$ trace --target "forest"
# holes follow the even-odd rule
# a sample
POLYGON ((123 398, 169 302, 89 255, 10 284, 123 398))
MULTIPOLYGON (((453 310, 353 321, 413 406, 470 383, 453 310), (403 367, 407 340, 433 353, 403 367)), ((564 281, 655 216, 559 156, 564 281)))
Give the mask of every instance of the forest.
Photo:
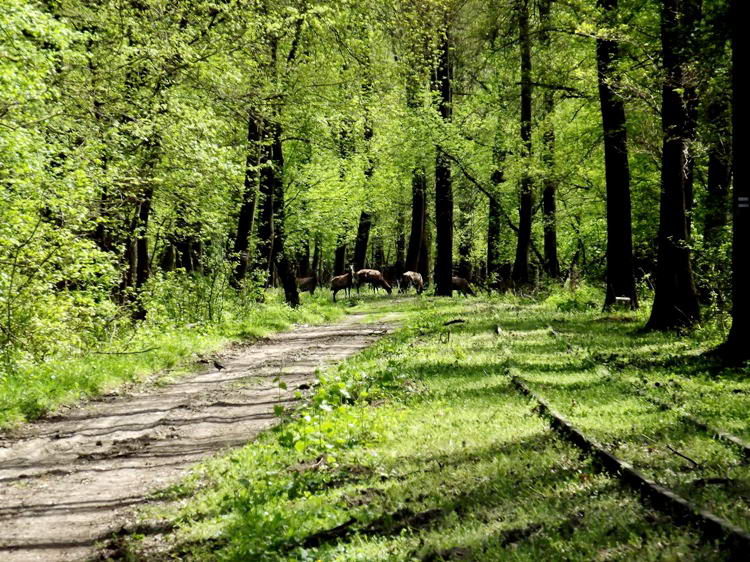
MULTIPOLYGON (((274 427, 215 412, 248 427, 203 435, 199 421, 165 421, 184 467, 202 461, 185 481, 166 470, 143 477, 164 484, 159 507, 138 515, 158 525, 120 525, 100 559, 281 560, 492 560, 739 559, 750 542, 750 409, 750 194, 739 136, 745 117, 740 0, 2 0, 0 24, 0 482, 37 478, 43 465, 70 474, 66 453, 47 458, 24 452, 36 438, 87 433, 97 423, 72 425, 78 408, 114 425, 78 453, 76 462, 105 463, 157 449, 163 434, 132 429, 100 400, 129 400, 150 388, 158 410, 207 408, 270 402, 274 427), (162 389, 185 378, 198 385, 184 404, 162 389), (199 385, 206 368, 227 387, 199 385), (192 457, 199 435, 214 444, 192 457)), ((7 486, 0 501, 17 506, 0 513, 0 557, 38 552, 50 560, 91 555, 92 536, 67 541, 71 520, 55 520, 49 508, 26 513, 22 486, 7 486)), ((122 405, 143 415, 154 404, 122 405)), ((63 477, 57 497, 72 489, 63 477)), ((100 531, 111 538, 114 518, 100 531)))

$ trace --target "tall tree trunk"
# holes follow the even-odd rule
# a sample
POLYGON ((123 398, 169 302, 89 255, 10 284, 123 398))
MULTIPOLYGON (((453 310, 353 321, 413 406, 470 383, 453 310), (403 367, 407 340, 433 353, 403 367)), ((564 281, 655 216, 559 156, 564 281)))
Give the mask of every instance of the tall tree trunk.
POLYGON ((487 275, 489 286, 494 289, 499 289, 501 280, 501 267, 499 247, 501 232, 501 220, 500 207, 496 198, 489 198, 488 221, 487 246, 487 275))
POLYGON ((317 233, 314 239, 314 246, 311 269, 312 273, 315 277, 318 282, 320 282, 322 276, 321 273, 321 269, 322 261, 321 263, 322 247, 322 239, 321 234, 317 233))
POLYGON ((721 232, 728 223, 730 205, 729 196, 729 189, 732 175, 730 142, 731 134, 729 125, 730 113, 728 105, 722 99, 711 104, 707 110, 707 118, 714 126, 708 146, 708 168, 707 189, 705 206, 706 208, 703 228, 704 240, 705 245, 711 247, 718 245, 721 232))
POLYGON ((346 266, 346 256, 347 246, 344 240, 344 236, 340 234, 339 238, 339 242, 335 250, 333 272, 334 276, 343 274, 346 266))
POLYGON ((732 0, 731 7, 732 36, 733 130, 733 171, 734 175, 733 218, 733 323, 727 340, 722 350, 725 355, 736 360, 750 360, 750 288, 750 182, 747 171, 747 162, 741 152, 743 145, 740 134, 748 124, 747 105, 748 86, 742 86, 747 76, 747 35, 739 7, 739 0, 732 0))
POLYGON ((662 96, 662 117, 663 143, 660 214, 655 299, 647 329, 663 330, 694 325, 700 318, 698 298, 694 283, 688 245, 688 228, 686 190, 688 165, 687 158, 690 129, 690 119, 683 95, 685 83, 684 76, 685 55, 682 46, 692 30, 688 25, 681 25, 685 15, 685 2, 681 0, 663 0, 661 19, 662 49, 665 77, 662 96))
POLYGON ((532 150, 531 128, 532 110, 532 70, 530 36, 529 31, 529 0, 517 0, 517 9, 519 17, 519 33, 521 52, 521 137, 523 146, 524 170, 521 180, 520 191, 519 216, 519 226, 515 260, 513 270, 513 279, 518 286, 530 283, 529 266, 529 252, 531 240, 533 205, 532 181, 529 169, 532 150))
POLYGON ((425 233, 426 190, 427 186, 427 182, 426 173, 423 167, 417 167, 412 173, 412 202, 411 227, 406 258, 405 265, 405 271, 417 271, 419 262, 419 258, 425 233))
MULTIPOLYGON (((617 296, 630 298, 630 307, 634 309, 638 306, 633 267, 630 179, 627 142, 626 117, 623 99, 616 92, 618 77, 616 68, 619 57, 619 45, 615 39, 599 37, 596 42, 599 94, 604 136, 604 149, 607 204, 607 287, 604 308, 608 308, 615 304, 617 296)), ((598 4, 608 16, 614 14, 618 6, 618 0, 598 0, 598 4)))
POLYGON ((369 236, 372 220, 371 216, 367 211, 362 211, 360 216, 355 246, 353 262, 355 271, 365 268, 367 250, 369 241, 369 236))
POLYGON ((286 303, 294 308, 300 304, 295 272, 285 248, 285 230, 284 226, 285 218, 283 173, 284 167, 284 162, 281 138, 281 126, 276 122, 271 124, 271 134, 272 142, 270 146, 269 159, 270 182, 272 191, 273 211, 272 223, 273 227, 273 246, 272 250, 273 262, 279 279, 284 289, 286 303))
POLYGON ((246 160, 241 204, 236 234, 233 246, 233 254, 236 263, 231 281, 235 288, 239 286, 246 274, 249 261, 249 238, 253 230, 259 178, 257 167, 259 163, 259 145, 262 140, 260 128, 254 115, 250 114, 248 118, 248 129, 247 140, 249 144, 246 160))
MULTIPOLYGON (((452 296, 453 254, 453 202, 451 168, 450 162, 442 147, 437 145, 435 170, 436 248, 435 271, 435 296, 452 296)), ((434 86, 439 94, 439 111, 443 120, 447 122, 451 120, 452 108, 452 76, 449 35, 446 21, 446 27, 441 37, 439 47, 439 55, 434 86)))
POLYGON ((457 275, 468 280, 472 280, 472 269, 470 257, 473 245, 473 234, 470 229, 470 212, 463 212, 459 215, 458 254, 457 275))
MULTIPOLYGON (((544 270, 548 276, 556 279, 560 277, 560 265, 558 256, 557 245, 556 204, 557 180, 555 169, 555 131, 551 121, 554 110, 554 91, 548 87, 544 92, 543 101, 543 111, 548 121, 543 136, 543 159, 545 167, 545 173, 543 183, 543 197, 542 201, 544 242, 544 270)), ((539 6, 541 27, 540 34, 540 41, 547 56, 551 56, 550 45, 550 15, 552 0, 543 0, 539 6)))
POLYGON ((261 134, 262 142, 260 159, 258 192, 259 196, 259 209, 257 223, 256 254, 253 269, 263 272, 266 286, 270 286, 272 269, 274 230, 274 209, 276 205, 274 201, 274 184, 276 180, 276 173, 274 165, 272 140, 269 140, 269 130, 275 126, 265 120, 261 126, 261 134))
POLYGON ((430 249, 432 245, 431 242, 431 232, 427 227, 427 213, 425 213, 425 228, 422 240, 422 245, 419 253, 419 257, 416 271, 421 274, 425 285, 429 285, 431 281, 430 270, 430 249))
POLYGON ((405 218, 403 213, 400 212, 397 224, 396 252, 394 268, 395 279, 400 279, 401 274, 404 272, 406 242, 404 229, 405 227, 405 218))

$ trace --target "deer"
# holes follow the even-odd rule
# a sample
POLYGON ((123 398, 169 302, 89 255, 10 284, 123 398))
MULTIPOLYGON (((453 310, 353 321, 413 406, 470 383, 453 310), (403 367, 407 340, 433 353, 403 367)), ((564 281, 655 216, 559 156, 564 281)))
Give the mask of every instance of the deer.
POLYGON ((353 284, 354 274, 353 268, 350 266, 350 271, 345 274, 333 277, 331 280, 331 289, 333 293, 333 301, 336 302, 336 295, 338 291, 343 290, 345 291, 345 295, 351 296, 351 289, 353 284))
POLYGON ((357 292, 363 283, 368 283, 377 291, 378 286, 384 288, 389 295, 392 294, 392 288, 385 280, 381 272, 373 269, 361 269, 355 275, 357 292))
POLYGON ((407 271, 402 274, 401 279, 399 291, 401 293, 406 293, 409 287, 413 285, 416 290, 417 294, 421 294, 424 288, 423 278, 419 273, 411 271, 407 271))
POLYGON ((311 276, 309 277, 296 278, 296 281, 299 288, 300 292, 308 291, 313 296, 317 286, 317 280, 316 276, 311 276))
POLYGON ((467 297, 470 293, 470 295, 475 296, 474 292, 469 285, 469 282, 465 278, 454 276, 452 279, 452 289, 467 297))

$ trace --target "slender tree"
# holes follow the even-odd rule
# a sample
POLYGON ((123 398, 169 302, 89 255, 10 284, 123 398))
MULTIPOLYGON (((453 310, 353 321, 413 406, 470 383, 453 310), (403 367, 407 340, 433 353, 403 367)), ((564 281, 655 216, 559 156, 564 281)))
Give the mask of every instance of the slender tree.
MULTIPOLYGON (((435 261, 435 294, 439 296, 452 296, 453 254, 453 199, 451 169, 451 163, 443 148, 439 144, 436 148, 435 183, 436 256, 435 261)), ((452 110, 452 62, 450 52, 450 38, 447 19, 447 15, 445 24, 441 32, 438 44, 438 58, 435 70, 434 86, 439 96, 438 108, 442 119, 447 122, 451 120, 452 110)))
MULTIPOLYGON (((599 95, 604 135, 604 150, 607 205, 607 286, 604 307, 609 309, 616 301, 617 296, 630 298, 630 306, 635 309, 638 304, 633 267, 630 180, 628 156, 626 117, 624 103, 617 91, 619 80, 617 68, 619 57, 619 45, 614 37, 600 35, 596 42, 599 95)), ((608 20, 618 9, 618 0, 597 0, 608 20)))
MULTIPOLYGON (((543 110, 547 120, 543 136, 543 149, 542 156, 545 166, 545 175, 543 181, 543 195, 542 200, 544 243, 544 271, 552 278, 559 278, 561 274, 557 248, 557 229, 556 208, 557 178, 555 172, 555 133, 551 118, 555 108, 554 89, 548 86, 544 91, 543 98, 543 110)), ((544 0, 539 4, 540 18, 540 41, 546 53, 550 54, 550 13, 552 5, 552 0, 544 0)))
POLYGON ((699 303, 694 283, 688 243, 688 227, 686 186, 688 181, 688 143, 691 133, 691 121, 683 95, 685 82, 684 78, 685 52, 683 45, 686 38, 694 31, 685 19, 685 6, 688 2, 681 0, 663 0, 661 18, 662 53, 664 70, 664 79, 662 95, 662 120, 663 142, 660 214, 655 298, 647 328, 661 330, 693 326, 700 318, 699 303))
POLYGON ((742 24, 738 0, 732 0, 731 7, 732 51, 732 82, 733 88, 732 101, 734 190, 733 197, 733 297, 732 326, 726 342, 722 347, 721 351, 725 356, 734 360, 750 360, 750 280, 750 184, 748 180, 748 165, 741 152, 742 144, 740 133, 748 123, 746 96, 748 89, 746 83, 747 58, 745 49, 747 45, 747 35, 742 24))
POLYGON ((521 105, 520 126, 523 154, 526 169, 522 175, 520 189, 519 222, 515 260, 513 268, 513 279, 516 284, 521 285, 530 283, 529 260, 529 251, 531 242, 533 207, 533 188, 532 179, 528 168, 532 150, 532 75, 531 40, 529 28, 529 0, 516 0, 516 9, 519 20, 519 35, 521 58, 521 105))

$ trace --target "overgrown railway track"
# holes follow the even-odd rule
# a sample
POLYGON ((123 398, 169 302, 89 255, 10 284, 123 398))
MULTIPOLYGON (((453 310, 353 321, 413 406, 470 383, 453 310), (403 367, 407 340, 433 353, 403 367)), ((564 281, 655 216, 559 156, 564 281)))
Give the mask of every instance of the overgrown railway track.
POLYGON ((726 550, 732 560, 746 559, 750 543, 750 533, 731 522, 710 512, 700 508, 679 494, 647 477, 629 463, 618 458, 595 439, 587 435, 551 406, 547 400, 532 389, 522 377, 511 371, 509 375, 512 383, 519 391, 536 402, 536 408, 539 414, 549 420, 552 429, 583 452, 593 457, 602 470, 617 478, 625 485, 637 491, 642 499, 656 509, 671 516, 678 524, 689 525, 699 530, 705 540, 719 542, 726 550))

